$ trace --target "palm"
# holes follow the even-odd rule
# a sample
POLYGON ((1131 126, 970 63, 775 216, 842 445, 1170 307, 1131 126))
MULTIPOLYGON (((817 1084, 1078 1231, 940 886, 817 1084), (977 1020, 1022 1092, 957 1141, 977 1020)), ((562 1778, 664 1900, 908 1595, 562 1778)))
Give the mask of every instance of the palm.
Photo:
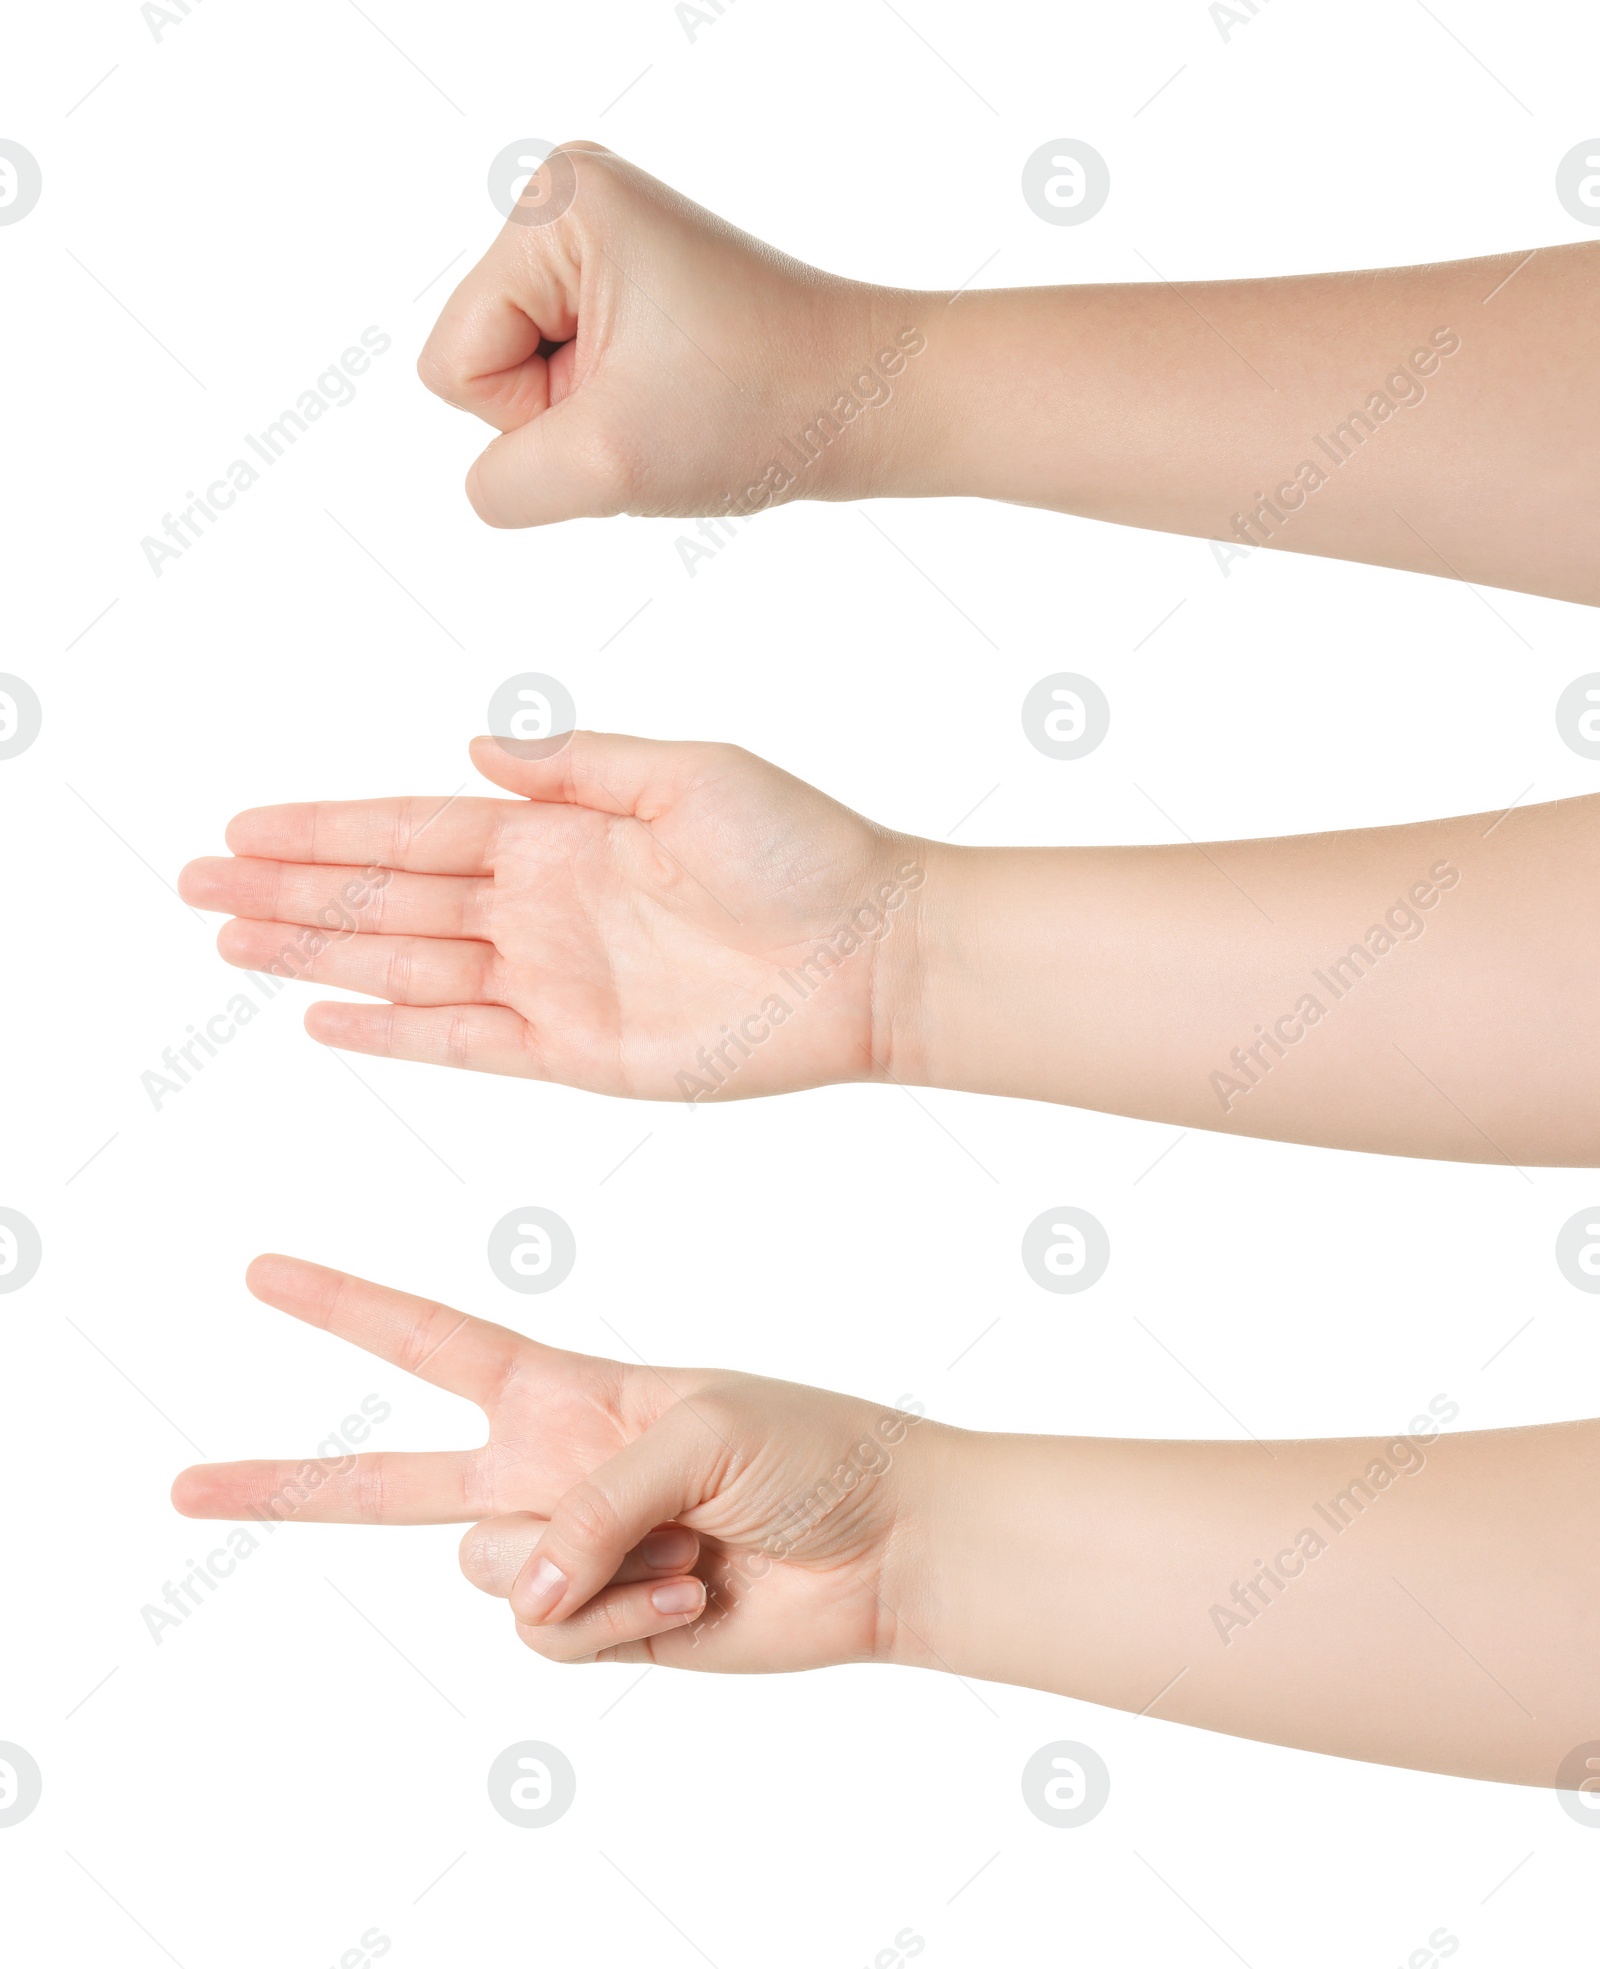
POLYGON ((607 1093, 673 1097, 679 1072, 759 1093, 867 1070, 870 1047, 870 957, 841 967, 806 1010, 744 1054, 724 1038, 778 994, 798 1011, 801 1001, 791 977, 872 888, 882 856, 879 835, 856 816, 748 754, 693 747, 678 784, 648 821, 580 807, 514 809, 495 852, 488 932, 500 959, 506 1001, 526 1020, 541 1074, 607 1093))
POLYGON ((344 1047, 549 1079, 617 1095, 692 1099, 766 1093, 875 1073, 874 976, 895 911, 919 878, 911 847, 783 772, 734 748, 578 736, 553 760, 521 762, 489 740, 474 749, 480 768, 530 800, 390 801, 258 809, 229 828, 237 860, 192 863, 181 885, 189 901, 236 913, 219 940, 231 962, 267 966, 392 1000, 389 1007, 321 1004, 307 1019, 314 1036, 344 1047), (316 928, 327 905, 368 867, 384 871, 352 909, 357 933, 326 942, 316 928))
POLYGON ((452 1452, 375 1452, 348 1459, 197 1466, 177 1479, 173 1501, 190 1516, 379 1523, 498 1522, 529 1551, 565 1495, 668 1418, 690 1447, 690 1465, 701 1474, 664 1514, 701 1539, 698 1571, 710 1590, 704 1618, 637 1644, 653 1659, 706 1669, 787 1670, 870 1655, 883 1611, 877 1581, 893 1515, 881 1411, 836 1395, 746 1376, 637 1367, 549 1348, 504 1328, 301 1261, 270 1257, 251 1267, 250 1288, 268 1302, 479 1404, 489 1421, 487 1441, 478 1449, 452 1452))

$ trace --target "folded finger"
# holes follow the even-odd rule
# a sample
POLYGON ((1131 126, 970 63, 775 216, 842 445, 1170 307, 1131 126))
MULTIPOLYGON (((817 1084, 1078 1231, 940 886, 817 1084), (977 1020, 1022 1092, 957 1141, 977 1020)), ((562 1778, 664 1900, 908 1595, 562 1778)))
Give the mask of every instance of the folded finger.
POLYGON ((569 341, 578 331, 577 306, 581 267, 564 227, 526 223, 541 204, 550 212, 569 202, 576 187, 576 147, 564 147, 540 163, 520 195, 519 206, 482 259, 462 280, 445 304, 418 360, 418 372, 427 387, 445 400, 504 431, 523 423, 550 407, 551 387, 544 347, 569 341))
POLYGON ((727 1451, 726 1441, 686 1402, 679 1400, 638 1436, 561 1496, 551 1513, 549 1526, 512 1588, 512 1605, 520 1620, 553 1625, 588 1603, 614 1574, 626 1553, 656 1525, 678 1521, 714 1492, 727 1451))
MULTIPOLYGON (((607 1588, 565 1621, 536 1625, 517 1621, 517 1633, 528 1647, 548 1660, 571 1663, 612 1656, 614 1650, 632 1651, 656 1636, 693 1624, 705 1608, 705 1586, 698 1578, 690 1576, 607 1588)), ((613 1658, 631 1659, 629 1651, 613 1658)))
POLYGON ((314 950, 303 948, 303 933, 288 924, 237 917, 224 924, 216 939, 219 952, 229 964, 364 993, 396 1003, 437 1007, 492 998, 499 959, 493 946, 481 941, 356 933, 324 941, 314 950))
POLYGON ((473 938, 481 932, 484 900, 491 886, 486 878, 397 872, 382 868, 288 863, 248 857, 194 860, 179 875, 179 892, 194 907, 262 921, 286 922, 332 933, 358 928, 375 932, 473 938))
POLYGON ((457 1004, 447 1007, 368 1006, 331 1001, 313 1004, 304 1017, 305 1030, 318 1042, 343 1050, 437 1065, 532 1078, 543 1078, 527 1021, 511 1009, 494 1005, 457 1004))
POLYGON ((266 806, 240 812, 228 825, 225 838, 233 855, 295 862, 383 867, 422 873, 483 874, 489 871, 493 848, 507 815, 518 811, 512 804, 488 798, 454 795, 336 802, 305 802, 266 806))
MULTIPOLYGON (((465 1577, 482 1591, 495 1597, 508 1598, 514 1581, 546 1530, 548 1520, 530 1513, 510 1513, 471 1526, 460 1543, 460 1564, 465 1577)), ((691 1572, 699 1560, 700 1542, 696 1534, 682 1525, 659 1525, 626 1555, 611 1584, 624 1584, 691 1572)))

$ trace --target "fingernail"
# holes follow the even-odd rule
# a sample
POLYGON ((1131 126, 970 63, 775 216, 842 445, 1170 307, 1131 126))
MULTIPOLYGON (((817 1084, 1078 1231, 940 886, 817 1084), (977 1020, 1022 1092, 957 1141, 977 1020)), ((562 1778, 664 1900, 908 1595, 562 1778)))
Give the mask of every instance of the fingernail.
POLYGON ((694 1544, 694 1535, 682 1526, 669 1526, 650 1533, 641 1543, 639 1550, 641 1559, 647 1565, 660 1571, 683 1565, 694 1544))
POLYGON ((703 1602, 704 1588, 699 1580, 688 1579, 665 1583, 653 1589, 651 1599, 652 1607, 660 1614, 684 1614, 697 1611, 703 1602))
POLYGON ((520 1618, 529 1621, 539 1621, 554 1607, 567 1586, 567 1575, 548 1558, 541 1557, 529 1577, 516 1594, 516 1610, 520 1618))

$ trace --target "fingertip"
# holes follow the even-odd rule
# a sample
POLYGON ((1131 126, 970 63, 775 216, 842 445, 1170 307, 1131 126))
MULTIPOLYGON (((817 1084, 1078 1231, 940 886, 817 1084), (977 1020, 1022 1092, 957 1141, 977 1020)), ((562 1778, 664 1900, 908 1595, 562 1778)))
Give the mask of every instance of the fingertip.
POLYGON ((501 789, 525 798, 529 797, 526 781, 530 762, 509 753, 505 743, 492 735, 480 735, 469 742, 469 751, 473 764, 480 775, 501 789))
POLYGON ((242 811, 227 822, 224 835, 225 843, 231 852, 236 855, 250 852, 249 843, 253 827, 258 823, 258 819, 267 809, 256 808, 242 811))
POLYGON ((526 1563, 513 1585, 509 1598, 512 1609, 519 1621, 531 1626, 543 1626, 554 1622, 557 1609, 568 1596, 571 1582, 568 1574, 546 1554, 538 1553, 526 1563))
POLYGON ((180 1472, 171 1485, 169 1495, 174 1509, 181 1515, 192 1518, 205 1515, 200 1507, 205 1493, 204 1466, 192 1466, 180 1472))
POLYGON ((273 1295, 281 1289, 289 1272, 298 1268, 300 1262, 283 1254, 265 1253, 254 1258, 246 1268, 245 1285, 252 1295, 268 1303, 273 1303, 273 1295))
POLYGON ((352 1014, 358 1014, 363 1008, 350 1005, 343 1001, 316 1001, 303 1014, 303 1028, 312 1039, 324 1045, 338 1046, 347 1042, 353 1029, 352 1014))
POLYGON ((469 757, 473 766, 480 775, 502 789, 506 787, 507 755, 503 746, 492 734, 480 734, 470 740, 468 746, 469 757))
POLYGON ((464 483, 465 494, 477 517, 485 524, 500 529, 506 528, 510 523, 498 514, 484 485, 480 456, 469 468, 464 483))
POLYGON ((643 1564, 655 1571, 678 1574, 687 1573, 698 1557, 700 1548, 697 1534, 685 1525, 669 1523, 655 1527, 639 1544, 638 1555, 643 1564))
POLYGON ((704 1609, 706 1602, 706 1590, 704 1582, 694 1575, 662 1582, 652 1588, 650 1596, 651 1606, 655 1612, 664 1616, 676 1616, 685 1621, 695 1618, 704 1609))
POLYGON ((193 906, 205 908, 213 906, 209 899, 215 894, 216 884, 215 868, 218 857, 201 857, 191 861, 180 870, 177 881, 178 892, 182 900, 193 906))

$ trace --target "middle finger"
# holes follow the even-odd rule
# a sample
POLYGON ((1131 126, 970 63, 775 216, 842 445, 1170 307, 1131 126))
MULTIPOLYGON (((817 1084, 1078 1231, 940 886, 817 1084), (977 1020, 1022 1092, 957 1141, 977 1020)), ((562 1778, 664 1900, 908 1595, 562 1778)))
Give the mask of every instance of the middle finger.
POLYGON ((243 857, 192 861, 180 874, 179 891, 183 899, 196 907, 260 921, 274 921, 336 933, 354 929, 444 937, 473 938, 480 934, 492 881, 484 878, 408 873, 380 869, 287 863, 243 857))
MULTIPOLYGON (((493 1597, 508 1598, 515 1579, 547 1530, 547 1520, 531 1513, 510 1513, 474 1524, 464 1536, 460 1546, 461 1569, 470 1582, 493 1597)), ((684 1525, 660 1525, 627 1554, 610 1584, 621 1584, 687 1573, 698 1563, 701 1545, 696 1534, 684 1525)))

